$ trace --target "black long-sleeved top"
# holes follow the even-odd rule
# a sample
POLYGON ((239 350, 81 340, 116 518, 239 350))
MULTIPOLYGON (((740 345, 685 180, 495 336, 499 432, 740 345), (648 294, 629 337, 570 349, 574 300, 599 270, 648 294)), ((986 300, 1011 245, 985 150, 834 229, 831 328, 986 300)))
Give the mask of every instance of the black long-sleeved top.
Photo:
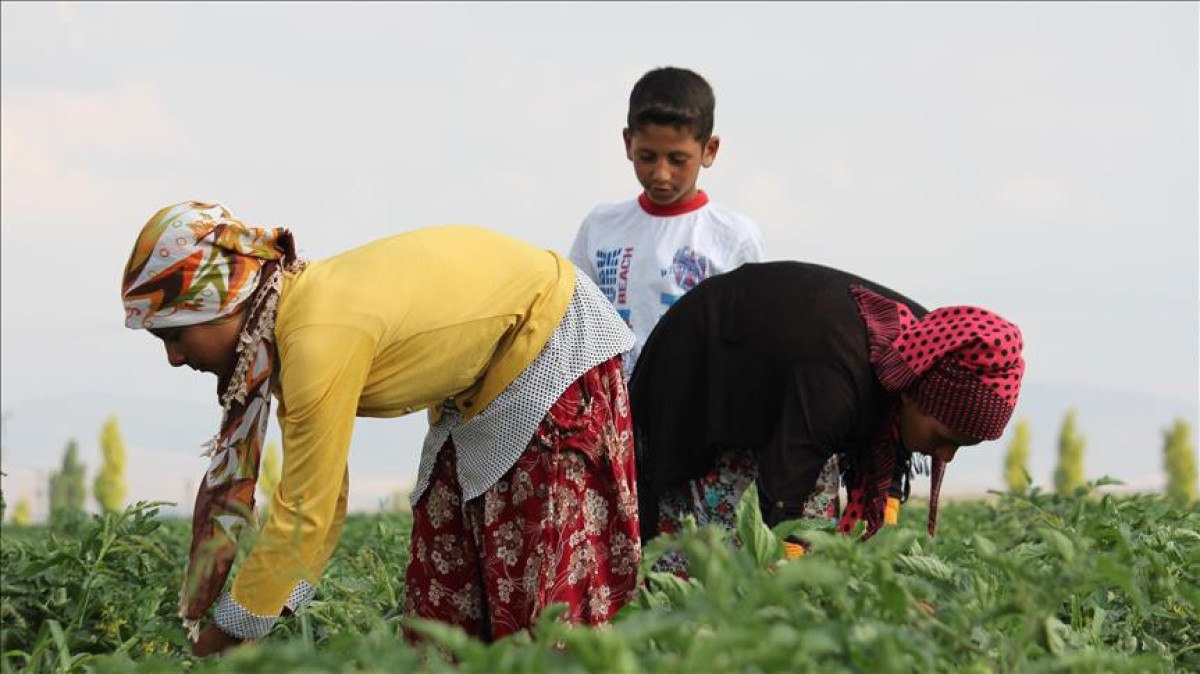
POLYGON ((825 463, 832 454, 844 454, 850 462, 863 459, 881 415, 887 412, 892 395, 881 389, 869 361, 867 329, 849 287, 856 284, 906 304, 918 319, 926 313, 924 307, 891 290, 861 277, 828 267, 803 262, 772 262, 747 265, 703 281, 674 304, 653 330, 636 365, 630 384, 632 413, 638 445, 639 506, 643 539, 654 537, 661 493, 711 470, 718 452, 729 448, 753 452, 758 460, 760 505, 767 525, 798 517, 825 463))

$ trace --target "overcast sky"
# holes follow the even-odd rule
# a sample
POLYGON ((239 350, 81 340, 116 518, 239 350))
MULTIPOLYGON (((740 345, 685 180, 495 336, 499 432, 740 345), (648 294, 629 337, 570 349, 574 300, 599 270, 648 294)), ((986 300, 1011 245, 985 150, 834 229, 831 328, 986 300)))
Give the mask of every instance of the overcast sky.
MULTIPOLYGON (((10 415, 7 441, 19 436, 22 405, 76 395, 142 397, 188 405, 213 403, 212 378, 168 367, 158 342, 124 327, 119 292, 121 270, 138 229, 159 207, 187 199, 221 201, 250 224, 291 227, 304 255, 318 259, 392 233, 448 222, 484 225, 566 253, 582 216, 597 203, 632 198, 639 190, 620 143, 629 88, 644 71, 664 64, 693 68, 715 87, 720 155, 699 181, 713 199, 759 221, 769 258, 808 260, 847 269, 892 287, 929 306, 984 304, 1021 325, 1027 341, 1028 386, 1085 388, 1165 399, 1196 416, 1198 365, 1197 5, 1193 3, 486 3, 19 3, 2 5, 0 239, 0 404, 10 415)), ((152 482, 173 484, 204 468, 192 451, 208 436, 163 439, 179 459, 168 466, 134 460, 138 495, 153 496, 152 482)), ((398 420, 394 462, 376 461, 364 479, 390 484, 406 480, 416 465, 421 418, 398 420)), ((6 495, 28 488, 33 468, 56 464, 62 447, 21 447, 5 441, 6 495)), ((121 411, 124 427, 144 423, 133 412, 121 411)), ((1159 470, 1159 456, 1147 455, 1147 472, 1159 470)))

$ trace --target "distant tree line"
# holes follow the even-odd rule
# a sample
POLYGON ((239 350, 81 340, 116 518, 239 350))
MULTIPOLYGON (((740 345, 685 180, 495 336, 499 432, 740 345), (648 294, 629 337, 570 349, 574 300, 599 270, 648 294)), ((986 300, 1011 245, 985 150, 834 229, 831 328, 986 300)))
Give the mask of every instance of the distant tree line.
MULTIPOLYGON (((1197 458, 1189 424, 1182 419, 1177 419, 1163 431, 1162 464, 1166 479, 1164 497, 1180 507, 1188 507, 1197 502, 1197 458)), ((87 495, 86 466, 80 461, 77 441, 70 439, 65 446, 60 468, 49 477, 49 523, 53 526, 65 526, 83 516, 87 495)), ((92 483, 91 492, 101 512, 115 512, 124 509, 127 490, 125 481, 126 449, 117 418, 111 415, 100 430, 101 466, 92 483)), ((1057 438, 1057 461, 1052 480, 1055 492, 1069 494, 1084 485, 1086 439, 1078 428, 1076 410, 1066 411, 1057 438)), ((1032 437, 1028 422, 1018 418, 1004 456, 1003 477, 1005 485, 1010 492, 1022 493, 1033 485, 1028 467, 1032 437)), ((280 478, 281 462, 279 447, 270 441, 264 449, 259 485, 261 515, 266 515, 280 478)), ((29 525, 32 520, 32 508, 28 495, 22 494, 7 514, 15 525, 29 525)), ((0 492, 0 520, 6 515, 4 497, 0 492)))
POLYGON ((1180 507, 1185 507, 1195 503, 1197 495, 1197 472, 1196 451, 1191 439, 1191 430, 1188 424, 1181 419, 1176 419, 1172 426, 1164 431, 1164 468, 1167 476, 1166 497, 1180 507))
MULTIPOLYGON (((1187 507, 1197 501, 1197 470, 1196 451, 1191 439, 1191 427, 1182 419, 1177 419, 1163 432, 1162 461, 1166 478, 1165 497, 1179 507, 1187 507)), ((1086 439, 1077 426, 1076 410, 1071 409, 1066 412, 1059 431, 1057 443, 1057 462, 1052 478, 1055 493, 1070 494, 1086 482, 1084 463, 1086 439)), ((1020 494, 1030 487, 1032 482, 1028 467, 1031 438, 1028 422, 1020 418, 1016 423, 1004 456, 1004 479, 1007 490, 1020 494)))
MULTIPOLYGON (((80 459, 77 440, 71 438, 66 444, 59 469, 51 474, 48 481, 48 522, 53 528, 67 527, 84 517, 86 500, 89 492, 86 477, 86 467, 80 459)), ((91 485, 92 496, 102 512, 118 512, 125 508, 126 485, 125 481, 126 449, 117 418, 111 415, 105 422, 100 432, 101 466, 91 485)), ((32 507, 27 494, 22 494, 13 507, 10 521, 19 526, 29 525, 32 519, 32 507)))

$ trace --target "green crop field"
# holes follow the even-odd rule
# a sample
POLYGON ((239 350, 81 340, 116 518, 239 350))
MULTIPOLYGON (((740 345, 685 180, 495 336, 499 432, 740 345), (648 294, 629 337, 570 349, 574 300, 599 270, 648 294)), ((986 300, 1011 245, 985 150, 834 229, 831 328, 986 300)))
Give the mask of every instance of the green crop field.
MULTIPOLYGON (((943 503, 937 539, 923 534, 925 511, 917 504, 906 506, 901 523, 866 543, 820 531, 806 531, 815 552, 797 561, 782 562, 778 534, 763 527, 750 499, 739 511, 740 550, 714 529, 689 530, 676 541, 689 555, 695 577, 689 581, 651 573, 641 594, 608 629, 570 629, 548 612, 532 632, 486 645, 440 624, 412 624, 425 635, 426 646, 414 649, 399 637, 410 520, 404 514, 351 515, 342 542, 309 610, 282 620, 270 637, 219 659, 191 659, 175 610, 188 536, 188 521, 162 519, 145 503, 120 514, 94 518, 68 533, 5 526, 0 551, 2 566, 2 671, 61 672, 435 672, 947 672, 1200 672, 1200 513, 1172 508, 1158 497, 1099 494, 1093 485, 1072 498, 1040 494, 943 503)), ((651 559, 670 541, 658 540, 646 552, 651 559)))

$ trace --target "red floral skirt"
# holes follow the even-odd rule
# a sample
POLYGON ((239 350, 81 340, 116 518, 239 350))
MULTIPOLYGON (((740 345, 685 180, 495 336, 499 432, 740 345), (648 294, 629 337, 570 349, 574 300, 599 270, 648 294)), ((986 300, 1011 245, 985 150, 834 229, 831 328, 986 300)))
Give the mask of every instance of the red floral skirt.
POLYGON ((490 641, 531 626, 544 607, 561 602, 569 607, 562 617, 573 624, 602 625, 636 594, 636 581, 641 555, 635 486, 635 465, 628 397, 619 358, 613 358, 589 370, 569 387, 549 411, 515 466, 481 496, 463 503, 455 468, 455 448, 450 438, 441 449, 428 486, 414 508, 411 560, 406 575, 405 609, 407 614, 461 626, 468 633, 490 641))

